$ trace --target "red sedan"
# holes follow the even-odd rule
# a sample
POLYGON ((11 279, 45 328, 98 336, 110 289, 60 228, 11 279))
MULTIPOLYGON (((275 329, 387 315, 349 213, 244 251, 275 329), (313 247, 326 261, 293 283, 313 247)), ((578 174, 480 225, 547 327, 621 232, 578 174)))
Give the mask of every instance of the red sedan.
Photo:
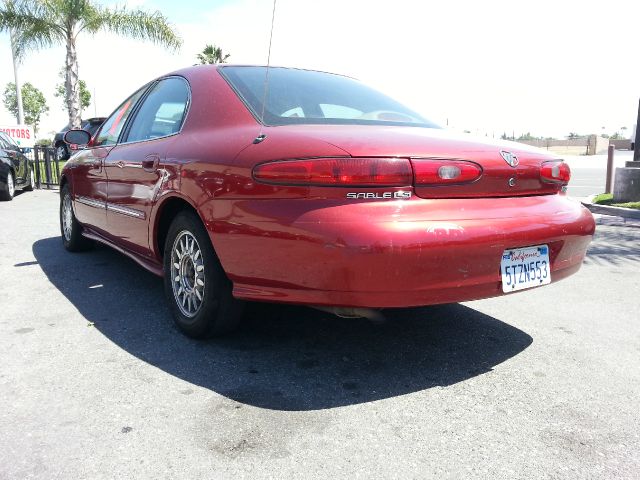
POLYGON ((551 154, 519 144, 452 135, 396 101, 350 78, 321 72, 271 67, 218 65, 188 68, 149 82, 121 104, 92 138, 80 129, 66 133, 66 142, 88 146, 67 163, 61 176, 61 235, 66 249, 77 252, 96 240, 115 248, 164 279, 166 293, 178 326, 189 335, 202 338, 234 328, 241 314, 241 300, 307 304, 345 315, 376 317, 380 308, 417 306, 480 299, 547 284, 577 272, 596 227, 591 213, 564 194, 570 177, 569 166, 551 154))

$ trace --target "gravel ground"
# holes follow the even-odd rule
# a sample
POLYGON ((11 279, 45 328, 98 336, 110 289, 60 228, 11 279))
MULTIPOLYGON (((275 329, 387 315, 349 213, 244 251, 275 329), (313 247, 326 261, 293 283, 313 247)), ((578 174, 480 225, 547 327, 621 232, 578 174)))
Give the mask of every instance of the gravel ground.
POLYGON ((56 192, 36 191, 0 205, 0 479, 215 478, 629 478, 640 477, 640 225, 612 217, 599 217, 597 235, 581 272, 563 282, 501 298, 445 306, 391 311, 387 324, 373 325, 361 320, 342 320, 307 308, 251 305, 243 329, 227 338, 205 342, 190 341, 175 330, 165 304, 160 280, 104 246, 78 255, 64 252, 59 238, 56 192))

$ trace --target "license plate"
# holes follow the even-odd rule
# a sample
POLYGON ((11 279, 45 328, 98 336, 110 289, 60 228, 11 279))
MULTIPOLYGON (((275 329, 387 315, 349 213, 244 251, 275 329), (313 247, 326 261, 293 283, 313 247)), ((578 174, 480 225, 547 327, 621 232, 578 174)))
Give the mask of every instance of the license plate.
POLYGON ((530 247, 505 250, 502 257, 501 264, 502 290, 506 293, 547 284, 551 282, 549 255, 549 250, 547 245, 539 245, 530 247))

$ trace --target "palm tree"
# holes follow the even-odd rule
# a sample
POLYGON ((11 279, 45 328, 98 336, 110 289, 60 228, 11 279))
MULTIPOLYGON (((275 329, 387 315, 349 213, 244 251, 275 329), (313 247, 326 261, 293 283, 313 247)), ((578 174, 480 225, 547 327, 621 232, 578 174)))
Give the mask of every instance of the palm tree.
POLYGON ((230 56, 230 54, 223 54, 221 48, 214 45, 207 44, 203 51, 199 54, 197 54, 197 58, 200 64, 206 64, 225 63, 230 56))
POLYGON ((108 31, 135 39, 146 40, 175 49, 183 43, 166 18, 158 11, 152 13, 141 10, 128 10, 124 7, 107 8, 87 0, 7 0, 0 7, 0 31, 14 31, 17 50, 20 55, 31 49, 39 49, 61 44, 66 45, 65 76, 65 101, 67 105, 70 126, 79 128, 81 124, 80 96, 76 43, 80 33, 94 34, 100 31, 108 31))

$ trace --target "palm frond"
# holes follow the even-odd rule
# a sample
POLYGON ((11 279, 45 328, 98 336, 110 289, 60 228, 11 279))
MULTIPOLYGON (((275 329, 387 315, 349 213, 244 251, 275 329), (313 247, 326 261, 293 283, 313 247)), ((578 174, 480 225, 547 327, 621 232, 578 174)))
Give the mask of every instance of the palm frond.
POLYGON ((135 39, 146 40, 177 50, 181 46, 182 41, 169 22, 160 12, 148 12, 141 10, 130 11, 125 8, 107 9, 96 5, 94 15, 85 22, 84 29, 93 32, 103 29, 117 34, 135 39))
POLYGON ((202 64, 206 64, 225 63, 230 56, 230 54, 223 54, 222 50, 221 48, 211 44, 207 44, 200 54, 196 55, 197 60, 202 64))
POLYGON ((16 55, 21 58, 27 50, 46 48, 63 42, 65 38, 65 27, 56 21, 48 3, 31 0, 23 0, 21 1, 7 1, 0 9, 0 29, 11 32, 15 43, 14 47, 16 55))

